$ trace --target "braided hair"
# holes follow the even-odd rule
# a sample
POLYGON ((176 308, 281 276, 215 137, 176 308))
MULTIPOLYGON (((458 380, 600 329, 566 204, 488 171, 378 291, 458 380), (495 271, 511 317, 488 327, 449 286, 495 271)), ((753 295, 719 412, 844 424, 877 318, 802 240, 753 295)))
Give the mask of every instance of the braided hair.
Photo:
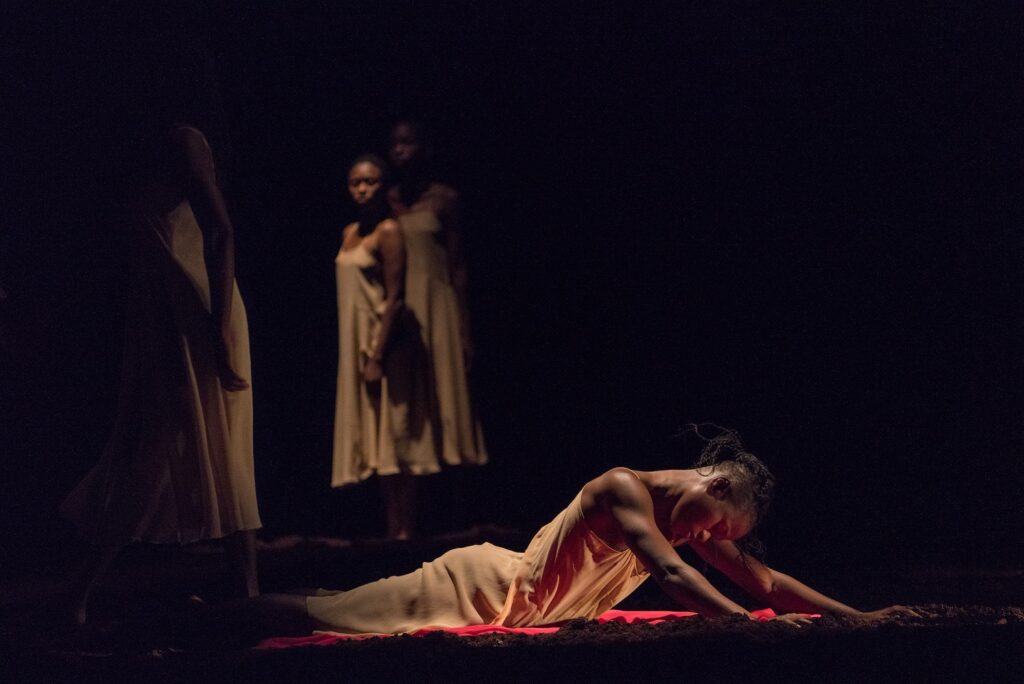
MULTIPOLYGON (((775 478, 762 461, 744 448, 739 435, 735 430, 707 424, 698 425, 692 424, 688 428, 706 443, 693 467, 703 474, 721 472, 730 478, 730 495, 736 508, 751 511, 755 528, 767 514, 774 494, 775 478), (701 432, 706 426, 718 431, 712 436, 706 436, 701 432)), ((743 550, 761 558, 764 553, 764 546, 752 532, 736 543, 743 550)))

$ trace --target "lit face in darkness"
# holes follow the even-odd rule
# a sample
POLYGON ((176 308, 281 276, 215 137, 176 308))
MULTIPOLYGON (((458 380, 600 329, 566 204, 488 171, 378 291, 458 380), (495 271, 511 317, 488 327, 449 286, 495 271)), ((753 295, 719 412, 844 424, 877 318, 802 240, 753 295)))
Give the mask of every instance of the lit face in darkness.
POLYGON ((357 205, 363 206, 371 202, 376 194, 382 188, 382 171, 378 166, 370 162, 361 162, 356 164, 350 169, 348 177, 348 191, 357 205))
POLYGON ((689 492, 681 498, 672 512, 672 537, 671 542, 675 545, 694 541, 703 542, 710 540, 735 540, 746 536, 753 527, 753 517, 749 512, 738 510, 727 497, 729 484, 725 478, 715 478, 705 486, 695 492, 689 492))
POLYGON ((397 168, 405 168, 417 160, 421 153, 422 147, 416 127, 408 122, 401 122, 394 127, 391 135, 389 153, 392 161, 397 168))

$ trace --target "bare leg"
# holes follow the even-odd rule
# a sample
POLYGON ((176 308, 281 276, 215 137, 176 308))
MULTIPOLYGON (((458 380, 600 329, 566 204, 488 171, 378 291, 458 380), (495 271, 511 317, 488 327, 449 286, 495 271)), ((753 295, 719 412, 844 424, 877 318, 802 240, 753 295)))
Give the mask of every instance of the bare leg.
POLYGON ((122 546, 92 546, 81 566, 72 580, 69 600, 70 618, 73 624, 82 625, 86 623, 88 602, 92 592, 113 561, 121 551, 122 546))
POLYGON ((224 544, 230 571, 236 580, 241 596, 249 598, 259 596, 259 589, 255 540, 255 530, 246 530, 234 533, 224 538, 224 544))
POLYGON ((416 482, 413 476, 407 473, 401 473, 396 475, 385 476, 381 478, 381 484, 385 499, 388 538, 398 540, 406 540, 411 538, 414 534, 416 482))

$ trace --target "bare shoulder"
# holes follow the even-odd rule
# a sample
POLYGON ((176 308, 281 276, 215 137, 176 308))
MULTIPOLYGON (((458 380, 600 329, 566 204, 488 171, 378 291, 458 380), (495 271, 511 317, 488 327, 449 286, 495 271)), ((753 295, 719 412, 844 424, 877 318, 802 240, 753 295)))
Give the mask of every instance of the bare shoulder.
POLYGON ((341 232, 341 244, 339 248, 339 254, 352 248, 352 237, 356 232, 358 227, 358 223, 353 222, 344 227, 341 232))
POLYGON ((436 182, 431 182, 427 192, 440 199, 452 201, 457 201, 460 193, 451 186, 444 183, 436 182))
POLYGON ((185 141, 191 141, 206 144, 206 137, 199 128, 188 124, 176 124, 171 129, 171 134, 174 139, 185 141))
POLYGON ((631 529, 638 529, 653 525, 653 502, 648 488, 640 478, 641 474, 624 467, 617 467, 609 470, 585 485, 581 494, 581 506, 585 520, 593 532, 614 548, 622 550, 627 543, 624 537, 623 520, 631 521, 631 529))
POLYGON ((443 183, 433 182, 428 189, 427 194, 431 199, 437 211, 441 213, 448 212, 455 210, 459 203, 459 193, 452 187, 443 183))
POLYGON ((375 248, 380 250, 385 257, 393 257, 404 250, 404 241, 397 221, 389 218, 381 222, 376 226, 373 237, 375 248))
POLYGON ((401 236, 399 224, 394 218, 387 218, 379 223, 374 230, 383 236, 392 237, 396 237, 401 236))
POLYGON ((641 478, 640 474, 626 467, 615 467, 587 483, 584 487, 584 495, 588 495, 596 503, 612 500, 616 502, 634 501, 650 497, 648 490, 641 478))
POLYGON ((172 128, 168 136, 183 173, 194 179, 208 181, 214 178, 214 163, 213 154, 204 134, 198 129, 190 126, 183 125, 172 128))
POLYGON ((170 139, 181 149, 190 156, 195 155, 212 157, 209 145, 205 136, 200 130, 194 127, 185 125, 180 125, 173 128, 170 132, 170 139))

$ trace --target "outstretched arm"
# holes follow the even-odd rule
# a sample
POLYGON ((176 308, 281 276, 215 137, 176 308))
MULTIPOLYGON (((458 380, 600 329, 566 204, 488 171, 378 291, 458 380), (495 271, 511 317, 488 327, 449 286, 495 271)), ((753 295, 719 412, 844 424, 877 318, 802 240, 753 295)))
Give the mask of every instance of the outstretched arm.
POLYGON ((731 541, 711 539, 705 542, 693 542, 692 547, 696 553, 759 601, 780 612, 800 612, 804 613, 827 612, 871 619, 881 618, 895 613, 916 614, 901 606, 895 606, 872 612, 863 612, 823 594, 794 578, 767 566, 742 551, 731 541))

